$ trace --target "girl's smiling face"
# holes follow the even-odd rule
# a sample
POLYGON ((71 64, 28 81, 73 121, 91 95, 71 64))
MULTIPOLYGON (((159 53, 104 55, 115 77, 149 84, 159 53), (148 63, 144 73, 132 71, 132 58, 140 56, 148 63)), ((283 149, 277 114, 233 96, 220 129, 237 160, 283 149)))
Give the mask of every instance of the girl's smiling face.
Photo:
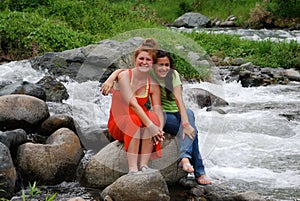
POLYGON ((150 53, 149 55, 149 53, 145 51, 141 51, 137 56, 135 60, 135 66, 138 67, 139 70, 143 72, 149 71, 149 70, 152 66, 153 62, 153 58, 152 57, 150 53))
POLYGON ((154 64, 154 69, 155 73, 158 77, 162 79, 163 78, 165 78, 170 70, 170 62, 168 57, 166 55, 165 57, 159 58, 157 58, 157 61, 155 65, 154 64))

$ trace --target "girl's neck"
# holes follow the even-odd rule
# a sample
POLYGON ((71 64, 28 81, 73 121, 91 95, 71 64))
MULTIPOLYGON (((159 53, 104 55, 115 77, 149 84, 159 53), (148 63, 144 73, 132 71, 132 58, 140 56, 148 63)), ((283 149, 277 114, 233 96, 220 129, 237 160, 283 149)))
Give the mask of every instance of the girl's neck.
POLYGON ((131 71, 133 72, 133 76, 136 81, 146 81, 147 79, 146 80, 148 73, 149 72, 141 72, 139 69, 135 68, 131 71))

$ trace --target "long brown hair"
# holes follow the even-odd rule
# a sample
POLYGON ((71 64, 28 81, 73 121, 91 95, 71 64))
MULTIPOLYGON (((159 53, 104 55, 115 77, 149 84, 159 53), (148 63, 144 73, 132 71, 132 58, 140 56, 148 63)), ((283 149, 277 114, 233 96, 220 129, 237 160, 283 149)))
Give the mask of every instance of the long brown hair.
POLYGON ((170 70, 167 74, 164 80, 165 84, 165 87, 164 87, 166 94, 166 96, 168 100, 172 100, 173 86, 173 73, 176 68, 173 61, 171 54, 169 52, 162 50, 158 50, 156 55, 157 59, 160 58, 167 57, 169 59, 170 65, 170 70))

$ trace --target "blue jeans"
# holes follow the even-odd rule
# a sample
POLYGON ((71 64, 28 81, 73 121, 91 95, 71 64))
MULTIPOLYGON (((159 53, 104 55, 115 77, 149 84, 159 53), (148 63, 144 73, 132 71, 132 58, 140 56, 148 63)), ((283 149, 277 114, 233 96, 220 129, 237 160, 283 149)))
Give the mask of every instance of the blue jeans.
POLYGON ((195 171, 194 172, 196 178, 197 178, 202 175, 205 174, 205 169, 203 163, 203 162, 199 148, 198 139, 198 131, 195 124, 195 117, 193 111, 189 109, 186 109, 187 113, 189 122, 191 126, 195 129, 195 136, 193 140, 192 140, 186 135, 184 139, 182 139, 182 134, 181 117, 179 112, 172 113, 168 112, 164 112, 165 124, 163 130, 167 133, 178 136, 180 141, 179 160, 183 158, 188 158, 193 166, 195 171))

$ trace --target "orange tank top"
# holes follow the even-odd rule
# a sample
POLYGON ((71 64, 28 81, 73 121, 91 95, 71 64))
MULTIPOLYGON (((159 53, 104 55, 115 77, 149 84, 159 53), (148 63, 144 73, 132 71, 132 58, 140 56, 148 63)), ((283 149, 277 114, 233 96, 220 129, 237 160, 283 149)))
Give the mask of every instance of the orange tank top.
MULTIPOLYGON (((135 113, 134 112, 124 100, 120 91, 121 90, 113 90, 112 95, 112 100, 110 112, 110 116, 109 121, 113 121, 113 116, 124 115, 129 115, 133 113, 135 113)), ((141 96, 135 96, 139 104, 147 114, 148 112, 148 110, 146 106, 150 92, 150 76, 148 75, 147 79, 146 90, 145 94, 141 96)), ((132 71, 133 70, 129 69, 130 81, 131 83, 132 79, 132 71)))

